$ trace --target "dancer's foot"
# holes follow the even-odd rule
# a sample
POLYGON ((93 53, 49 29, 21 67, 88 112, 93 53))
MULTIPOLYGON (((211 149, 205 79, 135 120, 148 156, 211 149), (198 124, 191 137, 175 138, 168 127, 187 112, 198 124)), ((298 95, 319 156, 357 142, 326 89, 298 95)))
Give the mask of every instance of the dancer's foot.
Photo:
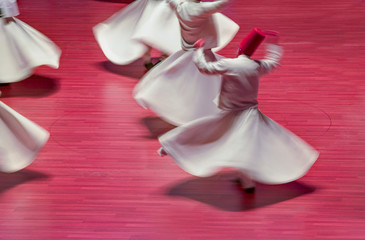
POLYGON ((161 157, 168 155, 167 154, 167 153, 163 148, 162 146, 157 152, 161 157))
POLYGON ((247 193, 254 193, 255 191, 255 185, 254 187, 246 188, 244 188, 244 191, 247 193))
POLYGON ((153 68, 154 66, 155 65, 151 62, 145 62, 144 65, 147 70, 149 70, 153 68))
POLYGON ((148 70, 149 70, 154 66, 151 59, 151 55, 152 47, 147 45, 146 46, 147 48, 145 53, 143 54, 142 59, 144 63, 145 68, 148 70))
POLYGON ((234 180, 234 182, 243 188, 246 193, 251 193, 255 192, 255 184, 252 179, 241 173, 240 174, 238 178, 234 180))

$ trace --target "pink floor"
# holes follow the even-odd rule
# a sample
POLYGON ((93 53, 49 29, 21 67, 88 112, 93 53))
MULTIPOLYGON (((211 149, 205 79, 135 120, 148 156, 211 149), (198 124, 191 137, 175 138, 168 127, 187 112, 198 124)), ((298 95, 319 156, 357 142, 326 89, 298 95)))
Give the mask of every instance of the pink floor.
POLYGON ((81 239, 182 240, 208 239, 212 240, 301 239, 365 239, 365 0, 314 1, 284 0, 271 0, 253 1, 233 0, 224 13, 242 26, 237 36, 220 54, 232 58, 241 38, 254 27, 279 30, 285 51, 281 69, 262 79, 259 97, 261 111, 303 138, 320 151, 320 157, 308 174, 296 182, 276 186, 258 185, 255 195, 247 195, 230 181, 232 173, 226 171, 214 177, 202 179, 193 177, 181 170, 169 157, 161 158, 155 153, 159 146, 156 136, 167 128, 156 116, 138 106, 132 98, 132 90, 144 72, 141 60, 127 66, 117 66, 107 61, 93 37, 91 28, 132 1, 102 0, 18 0, 21 13, 19 18, 45 34, 62 48, 61 68, 56 70, 45 67, 37 69, 35 75, 24 81, 1 87, 3 102, 51 132, 51 138, 34 163, 28 169, 12 174, 0 174, 0 240, 81 239))

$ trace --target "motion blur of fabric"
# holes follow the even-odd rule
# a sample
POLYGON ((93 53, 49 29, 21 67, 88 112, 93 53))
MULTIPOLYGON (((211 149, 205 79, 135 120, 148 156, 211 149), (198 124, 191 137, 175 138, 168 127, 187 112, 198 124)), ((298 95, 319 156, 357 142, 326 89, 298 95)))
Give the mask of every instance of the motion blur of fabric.
POLYGON ((36 30, 19 19, 15 18, 19 13, 17 5, 15 0, 0 0, 0 6, 2 13, 0 21, 0 83, 9 83, 23 80, 33 74, 33 69, 38 66, 45 65, 55 68, 59 68, 59 62, 61 51, 53 42, 41 33, 36 30), (12 18, 13 20, 7 23, 5 18, 12 18))
POLYGON ((44 129, 15 111, 5 104, 0 101, 0 171, 5 172, 13 172, 18 171, 26 167, 32 163, 36 157, 38 153, 46 143, 49 137, 49 133, 44 129))
MULTIPOLYGON (((47 65, 58 69, 61 51, 55 44, 42 34, 25 23, 14 17, 19 14, 16 0, 0 0, 0 7, 1 11, 0 26, 0 83, 8 83, 20 81, 32 75, 33 68, 42 65, 47 65)), ((15 111, 4 103, 0 101, 0 171, 5 172, 13 172, 18 171, 26 167, 32 163, 36 157, 38 153, 46 143, 49 137, 49 133, 44 129, 15 111)))
POLYGON ((105 21, 96 25, 93 29, 95 37, 104 54, 109 60, 115 64, 124 65, 131 63, 144 55, 148 50, 149 45, 165 53, 170 54, 181 49, 179 41, 180 37, 178 20, 169 5, 163 1, 157 0, 137 0, 113 15, 105 21))
POLYGON ((221 75, 209 76, 201 73, 197 68, 193 62, 193 46, 196 40, 202 37, 207 38, 207 44, 206 55, 208 61, 214 61, 222 57, 214 53, 210 49, 216 50, 222 48, 228 44, 238 31, 239 26, 227 17, 217 12, 222 10, 226 5, 226 1, 203 2, 181 1, 168 1, 174 10, 179 21, 181 34, 180 41, 182 44, 182 50, 176 52, 146 74, 137 85, 134 90, 134 98, 144 108, 150 109, 166 121, 174 125, 180 125, 201 117, 216 113, 220 111, 213 101, 219 93, 221 81, 221 75))

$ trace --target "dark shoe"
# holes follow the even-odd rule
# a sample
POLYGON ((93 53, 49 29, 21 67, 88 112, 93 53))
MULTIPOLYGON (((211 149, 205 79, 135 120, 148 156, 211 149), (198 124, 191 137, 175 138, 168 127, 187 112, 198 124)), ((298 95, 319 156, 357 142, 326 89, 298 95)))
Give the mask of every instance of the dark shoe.
POLYGON ((242 188, 246 193, 254 193, 255 191, 255 184, 252 182, 249 183, 245 185, 242 181, 242 179, 238 178, 232 180, 235 184, 242 188))
POLYGON ((255 191, 255 187, 251 187, 249 188, 244 188, 244 191, 247 193, 254 193, 255 191))
POLYGON ((155 65, 151 62, 147 62, 149 63, 144 63, 145 68, 148 70, 152 69, 154 66, 155 65))

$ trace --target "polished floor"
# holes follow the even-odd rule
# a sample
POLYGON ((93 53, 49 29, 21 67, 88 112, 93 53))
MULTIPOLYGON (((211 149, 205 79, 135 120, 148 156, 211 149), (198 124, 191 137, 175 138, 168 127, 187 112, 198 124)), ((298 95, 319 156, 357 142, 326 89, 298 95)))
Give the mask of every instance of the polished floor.
MULTIPOLYGON (((140 60, 127 66, 117 66, 107 61, 93 37, 92 27, 126 6, 132 1, 102 0, 18 0, 21 13, 19 18, 51 38, 63 51, 60 68, 56 70, 45 67, 38 68, 31 78, 7 86, 0 86, 3 102, 51 132, 51 138, 36 160, 29 168, 13 174, 0 173, 0 240, 90 239, 167 240, 238 240, 245 239, 310 240, 335 239, 354 240, 365 239, 365 8, 365 0, 316 1, 312 0, 278 0, 246 1, 233 0, 224 13, 242 26, 237 36, 220 54, 232 58, 241 38, 254 27, 279 30, 285 53, 281 66, 275 73, 262 78, 259 99, 262 112, 300 136, 320 151, 320 157, 308 174, 299 180, 288 184, 273 186, 259 185, 255 194, 247 194, 231 182, 234 173, 225 171, 211 178, 196 178, 184 172, 168 157, 160 158, 155 151, 160 147, 156 137, 171 127, 150 112, 139 107, 132 98, 132 90, 145 71, 140 60)), ((257 58, 263 54, 259 50, 257 58)))

